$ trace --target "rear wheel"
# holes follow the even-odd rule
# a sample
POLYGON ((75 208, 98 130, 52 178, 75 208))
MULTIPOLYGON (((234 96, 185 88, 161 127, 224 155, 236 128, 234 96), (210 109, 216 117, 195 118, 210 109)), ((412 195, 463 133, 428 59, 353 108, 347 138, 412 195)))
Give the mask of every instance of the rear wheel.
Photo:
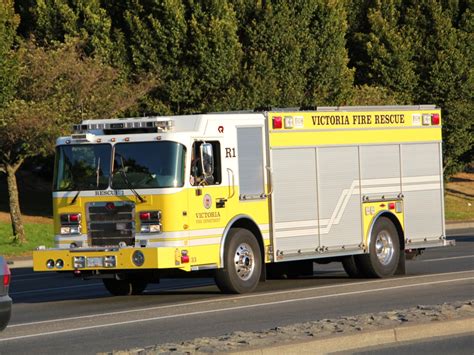
POLYGON ((396 228, 390 219, 386 217, 380 217, 373 226, 370 238, 369 253, 370 254, 358 255, 354 257, 357 265, 360 270, 365 276, 381 278, 391 276, 396 272, 400 257, 400 245, 399 236, 396 228))
POLYGON ((364 277, 364 276, 360 269, 358 265, 358 261, 356 260, 355 256, 352 255, 350 256, 343 257, 342 262, 343 267, 348 276, 352 278, 360 278, 364 277))
POLYGON ((135 280, 127 280, 107 279, 103 279, 104 286, 112 295, 117 296, 137 295, 143 293, 147 286, 147 282, 143 281, 135 280))
POLYGON ((259 245, 254 235, 249 230, 238 228, 233 228, 227 237, 224 253, 224 267, 216 271, 216 284, 222 292, 229 293, 245 293, 253 291, 258 284, 262 269, 262 259, 259 245))

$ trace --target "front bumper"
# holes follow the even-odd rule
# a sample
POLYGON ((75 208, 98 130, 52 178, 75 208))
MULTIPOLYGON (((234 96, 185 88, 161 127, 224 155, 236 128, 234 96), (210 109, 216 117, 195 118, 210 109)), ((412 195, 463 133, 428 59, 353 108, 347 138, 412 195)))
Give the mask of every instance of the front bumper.
POLYGON ((189 268, 189 264, 181 264, 180 260, 181 250, 177 248, 139 248, 128 247, 124 248, 107 249, 105 248, 85 248, 63 249, 54 249, 38 250, 33 252, 33 267, 34 271, 53 271, 96 270, 125 270, 177 268, 185 270, 189 268), (115 261, 114 266, 102 266, 92 262, 88 264, 87 260, 95 261, 107 258, 113 258, 115 261), (136 251, 140 251, 144 257, 143 263, 139 266, 134 263, 133 256, 136 251), (86 260, 83 267, 75 267, 74 262, 75 258, 82 257, 86 260), (58 268, 57 266, 57 260, 62 260, 63 267, 58 268), (47 265, 51 259, 54 263, 54 267, 50 268, 47 265))
POLYGON ((0 331, 6 328, 11 316, 12 303, 12 299, 7 295, 5 296, 1 296, 0 299, 0 331))

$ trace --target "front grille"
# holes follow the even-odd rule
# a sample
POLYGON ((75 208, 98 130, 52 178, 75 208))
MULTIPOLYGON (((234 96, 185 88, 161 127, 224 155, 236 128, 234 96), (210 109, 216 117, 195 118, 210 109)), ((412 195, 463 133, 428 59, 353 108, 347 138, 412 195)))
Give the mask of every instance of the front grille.
POLYGON ((87 212, 88 234, 91 246, 116 246, 123 242, 127 245, 134 245, 135 239, 135 224, 134 220, 135 214, 135 203, 119 201, 121 202, 98 202, 88 203, 86 207, 87 212))

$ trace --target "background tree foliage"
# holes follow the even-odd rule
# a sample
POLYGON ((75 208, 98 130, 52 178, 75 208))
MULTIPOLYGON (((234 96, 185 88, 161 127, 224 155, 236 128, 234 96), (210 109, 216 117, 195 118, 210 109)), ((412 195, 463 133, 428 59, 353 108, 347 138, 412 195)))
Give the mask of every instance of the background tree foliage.
POLYGON ((442 108, 445 174, 449 176, 473 161, 474 59, 474 2, 470 0, 215 0, 3 0, 0 4, 0 144, 3 156, 10 154, 10 158, 2 161, 2 169, 34 154, 51 152, 52 139, 67 122, 78 121, 83 117, 111 117, 121 115, 166 114, 251 109, 258 107, 289 107, 331 105, 370 105, 435 104, 442 108), (42 129, 28 131, 34 124, 42 129), (143 79, 137 85, 137 76, 143 79))

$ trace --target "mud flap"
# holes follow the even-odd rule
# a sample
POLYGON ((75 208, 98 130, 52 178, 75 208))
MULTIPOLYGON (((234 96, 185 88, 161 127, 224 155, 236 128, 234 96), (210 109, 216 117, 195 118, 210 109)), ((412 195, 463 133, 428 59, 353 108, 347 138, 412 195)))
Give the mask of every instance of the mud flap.
POLYGON ((313 260, 302 260, 298 261, 282 262, 279 263, 267 264, 267 279, 292 279, 300 277, 306 277, 314 275, 313 268, 314 264, 313 260))
POLYGON ((406 256, 404 250, 401 250, 400 256, 396 271, 395 270, 395 275, 406 275, 406 256))

